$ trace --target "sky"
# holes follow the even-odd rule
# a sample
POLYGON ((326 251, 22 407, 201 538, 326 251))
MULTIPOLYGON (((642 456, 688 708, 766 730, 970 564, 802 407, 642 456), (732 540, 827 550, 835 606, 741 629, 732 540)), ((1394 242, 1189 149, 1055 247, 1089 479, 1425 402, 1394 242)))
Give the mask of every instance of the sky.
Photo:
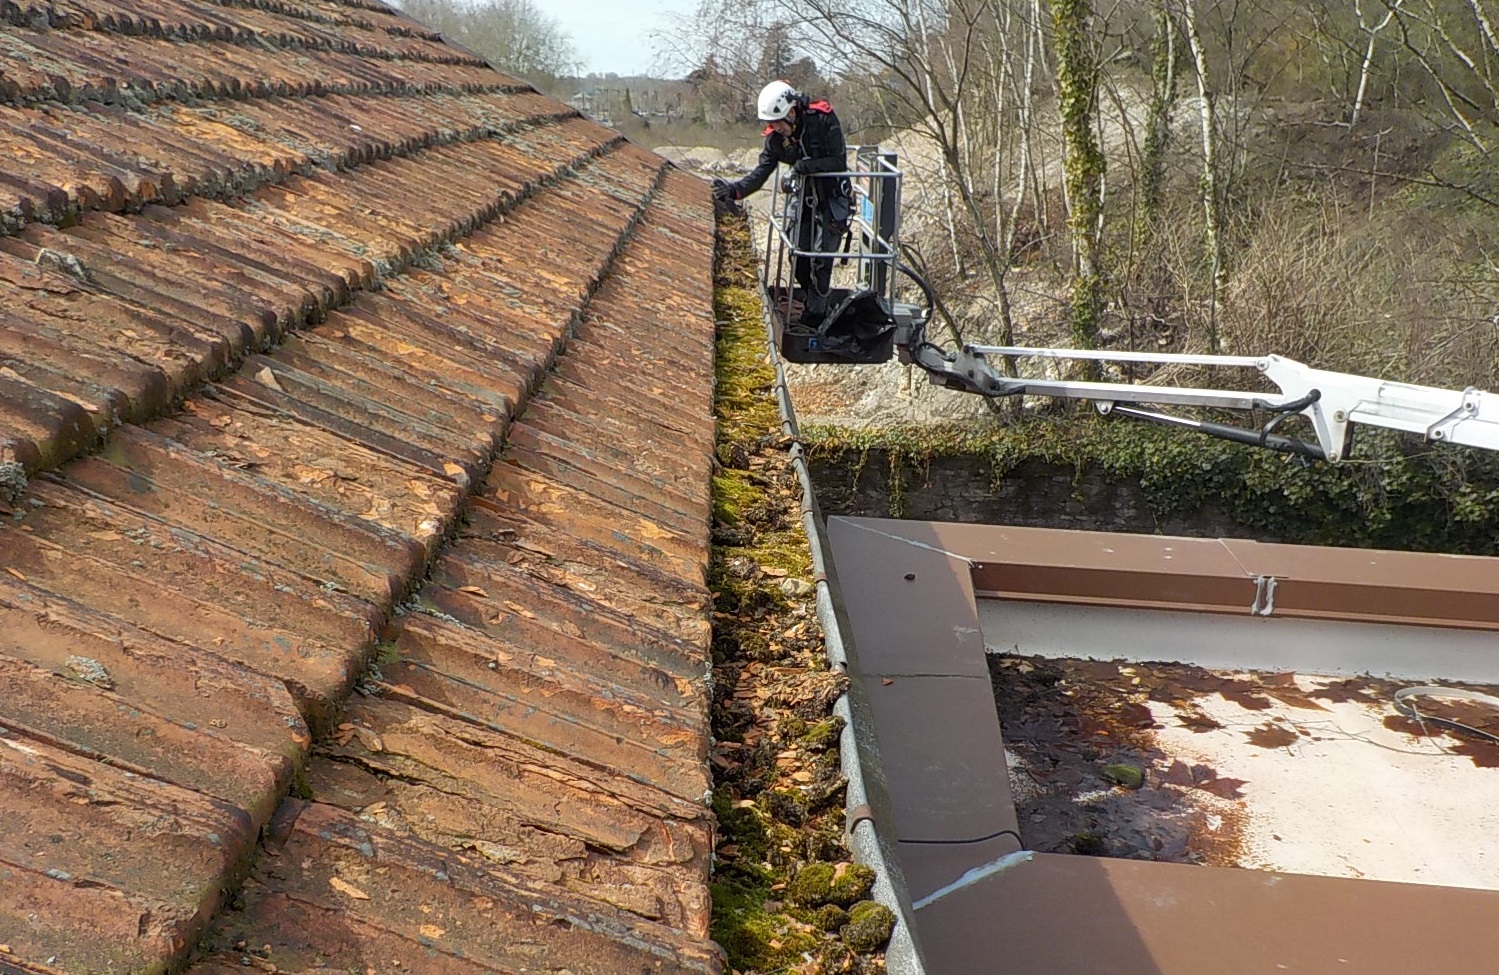
POLYGON ((623 76, 649 73, 655 59, 654 47, 650 34, 670 27, 673 23, 686 16, 695 6, 694 0, 544 0, 536 6, 553 20, 570 38, 582 64, 582 74, 614 72, 623 76))

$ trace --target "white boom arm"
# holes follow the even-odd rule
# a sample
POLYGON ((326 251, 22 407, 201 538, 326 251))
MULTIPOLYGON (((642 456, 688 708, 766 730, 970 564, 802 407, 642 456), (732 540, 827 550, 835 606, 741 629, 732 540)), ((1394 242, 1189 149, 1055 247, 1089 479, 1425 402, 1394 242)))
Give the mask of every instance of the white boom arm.
MULTIPOLYGON (((1251 357, 1144 353, 969 345, 958 355, 945 358, 939 369, 928 368, 935 380, 990 395, 1037 395, 1094 401, 1101 413, 1116 412, 1154 421, 1197 428, 1206 433, 1338 462, 1347 456, 1353 424, 1366 424, 1421 434, 1428 439, 1499 451, 1499 395, 1472 388, 1458 391, 1400 383, 1316 369, 1277 355, 1251 357), (1199 365, 1257 370, 1279 389, 1279 393, 1004 377, 984 361, 991 356, 1199 365), (1255 431, 1147 412, 1118 404, 1154 404, 1265 411, 1277 415, 1265 428, 1255 431), (1316 434, 1317 446, 1272 435, 1271 431, 1281 418, 1299 413, 1310 419, 1316 434)), ((928 353, 916 356, 918 364, 927 365, 928 353)))

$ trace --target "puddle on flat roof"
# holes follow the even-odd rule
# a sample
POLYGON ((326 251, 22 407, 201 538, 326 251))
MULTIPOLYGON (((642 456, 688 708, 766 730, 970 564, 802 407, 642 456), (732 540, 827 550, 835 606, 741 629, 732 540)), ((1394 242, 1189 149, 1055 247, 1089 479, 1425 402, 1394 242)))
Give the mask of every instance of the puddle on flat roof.
MULTIPOLYGON (((1022 836, 1030 849, 1499 890, 1499 744, 1401 716, 1392 705, 1395 692, 1416 682, 1285 673, 1211 671, 1188 664, 1117 662, 991 654, 990 661, 1022 836), (1134 769, 1143 773, 1141 786, 1131 789, 1134 769)), ((1477 704, 1422 699, 1421 711, 1499 734, 1499 713, 1477 704)))

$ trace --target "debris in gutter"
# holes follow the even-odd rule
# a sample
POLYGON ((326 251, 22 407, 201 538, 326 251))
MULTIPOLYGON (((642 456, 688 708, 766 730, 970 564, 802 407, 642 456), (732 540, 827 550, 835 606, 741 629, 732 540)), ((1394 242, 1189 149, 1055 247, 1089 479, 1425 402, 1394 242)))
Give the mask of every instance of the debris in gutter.
POLYGON ((712 936, 725 950, 728 971, 742 975, 848 973, 871 975, 884 969, 882 952, 896 920, 888 908, 869 899, 873 873, 854 862, 843 838, 845 782, 837 747, 844 722, 829 711, 848 684, 845 675, 828 670, 815 610, 810 553, 800 518, 801 488, 788 461, 769 370, 764 363, 765 340, 746 226, 742 218, 720 220, 716 276, 718 465, 713 482, 713 553, 709 579, 713 597, 712 804, 719 824, 712 884, 712 936))

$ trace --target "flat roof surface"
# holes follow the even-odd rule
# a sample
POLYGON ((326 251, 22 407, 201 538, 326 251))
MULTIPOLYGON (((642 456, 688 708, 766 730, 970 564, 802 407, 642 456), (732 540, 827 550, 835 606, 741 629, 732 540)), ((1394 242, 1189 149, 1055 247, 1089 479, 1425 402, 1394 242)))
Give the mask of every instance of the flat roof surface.
MULTIPOLYGON (((849 659, 861 745, 879 769, 871 803, 885 845, 895 851, 905 885, 905 912, 929 972, 1221 973, 1299 971, 1405 972, 1416 958, 1423 970, 1472 970, 1499 948, 1492 917, 1499 908, 1499 892, 1465 886, 1458 875, 1423 884, 1311 875, 1293 856, 1252 869, 1038 852, 1025 845, 984 648, 1038 652, 1014 632, 999 636, 987 616, 994 605, 1020 605, 1059 654, 1078 653, 1078 639, 1043 622, 1075 616, 1108 658, 1124 643, 1153 652, 1181 644, 1224 655, 1219 682, 1258 667, 1270 678, 1294 673, 1254 726, 1266 747, 1297 751, 1309 763, 1337 746, 1331 724, 1318 741, 1276 743, 1287 732, 1298 739, 1319 737, 1306 713, 1322 710, 1350 736, 1363 735, 1372 750, 1388 742, 1354 722, 1355 711, 1301 706, 1320 689, 1306 674, 1325 669, 1334 676, 1321 690, 1370 667, 1358 654, 1372 639, 1383 648, 1379 671, 1436 678, 1459 664, 1467 681, 1491 672, 1499 563, 1495 560, 1172 538, 833 517, 828 524, 837 588, 847 614, 849 659), (1296 640, 1308 640, 1333 666, 1301 667, 1296 640)), ((1183 738, 1181 768, 1163 755, 1162 776, 1174 774, 1184 790, 1215 781, 1227 801, 1236 799, 1235 754, 1209 749, 1190 757, 1183 738)), ((1225 726, 1238 718, 1225 704, 1260 710, 1208 687, 1179 706, 1225 726)), ((1492 774, 1469 759, 1450 768, 1465 784, 1429 786, 1458 794, 1492 774)), ((1136 722, 1168 725, 1174 715, 1150 702, 1131 701, 1136 722)), ((1296 807, 1328 792, 1315 776, 1296 807)), ((1380 765, 1371 776, 1400 775, 1395 766, 1380 765)))
MULTIPOLYGON (((1026 846, 1036 850, 1489 889, 1499 886, 1499 745, 1403 716, 1393 706, 1393 696, 1409 682, 1280 672, 1217 671, 1190 665, 1029 657, 1007 654, 990 657, 1011 785, 1026 846), (1131 768, 1142 773, 1139 788, 1129 778, 1131 768)), ((1422 714, 1449 711, 1449 702, 1420 698, 1422 714)), ((1124 640, 1119 650, 1149 654, 1151 644, 1124 640)), ((1489 721, 1499 721, 1499 710, 1486 709, 1489 721)))

